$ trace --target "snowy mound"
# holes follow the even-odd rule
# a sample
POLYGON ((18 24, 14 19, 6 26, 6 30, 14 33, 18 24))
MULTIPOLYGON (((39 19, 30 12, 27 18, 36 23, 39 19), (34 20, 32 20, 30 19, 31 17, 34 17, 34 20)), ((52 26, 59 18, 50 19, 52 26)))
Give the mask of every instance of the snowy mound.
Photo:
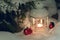
POLYGON ((48 16, 48 11, 44 9, 35 9, 37 10, 32 10, 30 16, 35 17, 44 17, 48 16))
POLYGON ((60 40, 60 22, 56 24, 54 31, 55 31, 54 35, 52 35, 52 36, 47 38, 47 40, 60 40))
POLYGON ((0 32, 0 40, 20 40, 16 35, 8 32, 0 32))
POLYGON ((35 2, 35 6, 37 9, 41 9, 44 8, 45 5, 40 1, 35 1, 34 4, 35 2))
POLYGON ((56 34, 60 35, 60 22, 58 23, 57 24, 55 30, 55 34, 56 34))

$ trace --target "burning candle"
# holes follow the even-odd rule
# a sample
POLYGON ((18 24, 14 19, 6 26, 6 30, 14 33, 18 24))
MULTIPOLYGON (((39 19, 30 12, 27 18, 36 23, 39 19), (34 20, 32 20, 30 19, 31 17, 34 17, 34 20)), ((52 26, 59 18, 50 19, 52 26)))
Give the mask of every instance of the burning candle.
POLYGON ((40 22, 41 20, 41 25, 43 23, 41 18, 40 22))
POLYGON ((33 17, 33 24, 35 24, 35 19, 33 17))
POLYGON ((47 27, 48 25, 48 16, 47 18, 47 27))

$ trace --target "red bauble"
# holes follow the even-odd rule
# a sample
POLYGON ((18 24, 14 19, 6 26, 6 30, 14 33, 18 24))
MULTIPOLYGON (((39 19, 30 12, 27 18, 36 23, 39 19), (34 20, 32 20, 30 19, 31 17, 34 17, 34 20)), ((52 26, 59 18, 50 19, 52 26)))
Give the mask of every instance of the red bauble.
POLYGON ((51 30, 53 28, 52 24, 50 24, 49 27, 51 30))
POLYGON ((32 29, 31 28, 27 28, 24 30, 24 34, 27 35, 31 34, 32 33, 32 29))
POLYGON ((49 26, 50 30, 51 29, 55 26, 54 22, 51 22, 49 26))

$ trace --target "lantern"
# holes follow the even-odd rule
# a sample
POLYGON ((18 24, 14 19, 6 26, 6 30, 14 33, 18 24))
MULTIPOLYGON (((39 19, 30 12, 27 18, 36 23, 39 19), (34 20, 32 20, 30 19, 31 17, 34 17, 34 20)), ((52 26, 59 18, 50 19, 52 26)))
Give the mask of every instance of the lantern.
POLYGON ((31 20, 31 27, 34 32, 38 32, 37 31, 39 32, 42 31, 46 31, 48 28, 48 23, 49 25, 48 20, 48 12, 44 9, 40 9, 42 10, 32 10, 32 13, 30 14, 31 18, 30 16, 31 20))

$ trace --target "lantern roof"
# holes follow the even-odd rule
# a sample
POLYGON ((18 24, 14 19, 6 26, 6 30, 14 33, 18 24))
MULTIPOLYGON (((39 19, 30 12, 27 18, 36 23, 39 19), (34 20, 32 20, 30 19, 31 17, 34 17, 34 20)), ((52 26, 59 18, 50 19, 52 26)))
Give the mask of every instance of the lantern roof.
POLYGON ((34 9, 36 10, 32 10, 30 16, 33 17, 37 18, 38 17, 47 17, 48 15, 48 11, 45 9, 34 9))

